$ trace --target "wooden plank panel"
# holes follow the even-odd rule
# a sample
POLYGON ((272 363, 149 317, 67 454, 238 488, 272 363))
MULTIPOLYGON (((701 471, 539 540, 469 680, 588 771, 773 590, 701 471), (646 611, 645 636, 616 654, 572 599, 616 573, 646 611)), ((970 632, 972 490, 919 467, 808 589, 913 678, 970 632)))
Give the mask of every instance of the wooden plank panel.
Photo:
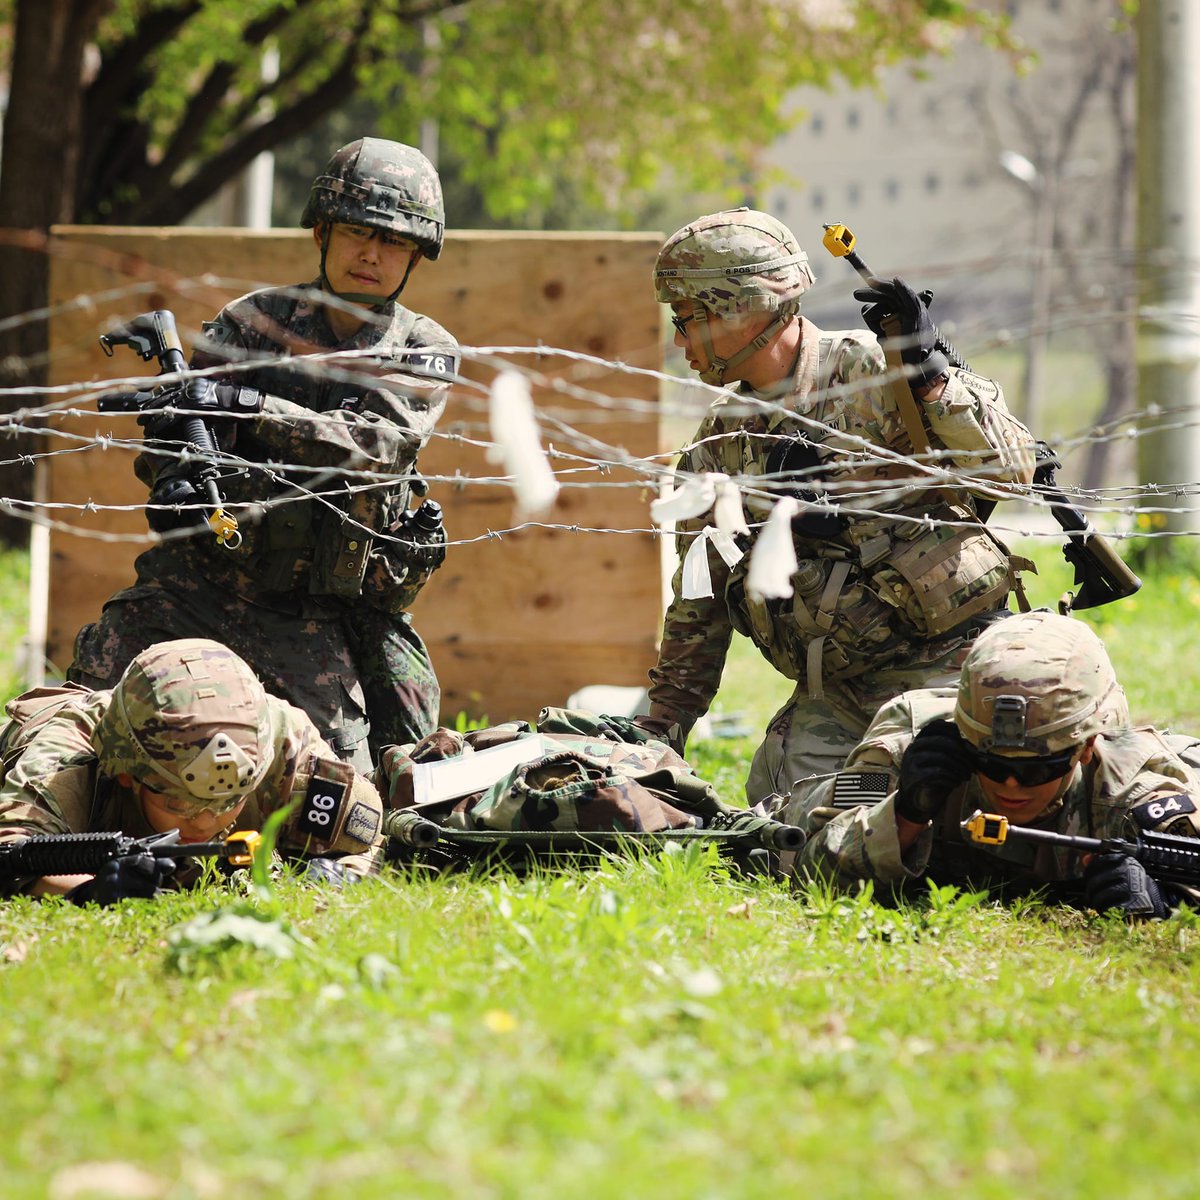
POLYGON ((435 663, 443 685, 443 712, 464 711, 488 716, 493 724, 505 719, 535 720, 539 709, 547 705, 562 706, 575 690, 601 679, 630 684, 644 683, 644 677, 621 679, 628 658, 639 657, 654 662, 656 635, 650 635, 641 643, 539 642, 535 645, 510 643, 485 645, 472 640, 468 630, 438 644, 435 663), (479 691, 474 684, 478 679, 506 678, 505 690, 479 691), (500 710, 490 705, 503 695, 506 707, 500 710))
MULTIPOLYGON (((655 380, 545 353, 468 362, 434 440, 420 459, 453 538, 482 540, 452 547, 447 562, 416 603, 414 619, 430 645, 445 691, 444 714, 530 715, 588 683, 641 684, 654 657, 662 606, 660 540, 648 533, 603 534, 529 528, 488 538, 517 524, 508 487, 472 481, 495 477, 500 469, 464 439, 487 439, 486 389, 499 365, 515 362, 538 375, 533 395, 556 451, 587 454, 591 441, 645 457, 660 449, 655 380)), ((71 412, 48 420, 48 448, 75 451, 46 459, 50 502, 130 506, 129 511, 55 509, 51 516, 88 536, 55 529, 51 538, 49 658, 65 667, 76 629, 97 615, 104 598, 133 580, 132 558, 148 544, 141 504, 146 492, 130 469, 139 432, 131 416, 87 413, 98 387, 85 384, 152 373, 127 350, 105 359, 96 339, 114 323, 155 307, 174 310, 185 345, 224 302, 254 287, 306 280, 316 267, 313 244, 304 231, 55 228, 52 241, 51 304, 64 306, 51 322, 51 383, 78 386, 61 401, 71 412)), ((466 346, 550 346, 643 368, 661 365, 660 319, 649 282, 658 234, 509 234, 451 231, 440 261, 420 264, 405 293, 408 304, 444 323, 466 346)), ((651 492, 637 473, 620 467, 589 471, 569 457, 552 458, 564 486, 554 512, 539 520, 585 529, 646 530, 651 492)))

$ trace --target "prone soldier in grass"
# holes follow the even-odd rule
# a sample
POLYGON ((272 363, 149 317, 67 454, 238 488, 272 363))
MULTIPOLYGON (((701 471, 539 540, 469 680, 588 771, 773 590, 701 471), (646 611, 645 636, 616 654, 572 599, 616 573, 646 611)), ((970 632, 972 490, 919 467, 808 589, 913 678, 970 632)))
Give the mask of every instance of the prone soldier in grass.
POLYGON ((936 882, 1030 889, 1052 884, 1097 910, 1120 909, 1136 915, 1164 917, 1175 900, 1192 894, 1155 879, 1133 856, 1110 851, 1092 855, 1054 838, 1011 838, 995 845, 975 845, 964 828, 976 809, 1003 818, 1016 829, 1098 839, 1200 838, 1200 739, 1131 726, 1126 702, 1101 639, 1082 621, 1043 611, 1011 616, 980 633, 962 665, 958 687, 913 690, 884 705, 840 771, 798 782, 778 817, 801 827, 809 837, 797 863, 799 871, 853 887, 864 878, 892 888, 926 876, 936 882))
MULTIPOLYGON (((277 845, 281 853, 296 860, 305 878, 340 885, 376 871, 381 851, 382 801, 372 784, 334 754, 305 713, 266 692, 249 667, 226 647, 205 639, 185 639, 157 644, 135 657, 112 690, 91 691, 76 685, 36 689, 7 704, 8 721, 0 731, 0 846, 11 846, 22 838, 114 831, 140 839, 178 829, 182 845, 208 842, 238 830, 260 830, 268 815, 296 801, 280 830, 277 845)), ((112 861, 95 877, 63 875, 1 880, 0 888, 40 895, 65 894, 76 903, 111 903, 123 898, 151 896, 174 873, 173 859, 140 851, 112 861)))
POLYGON ((416 741, 436 726, 441 694, 430 657, 410 618, 408 607, 445 554, 439 509, 431 501, 410 513, 412 497, 423 494, 416 456, 432 434, 459 366, 459 344, 441 325, 400 305, 397 298, 420 261, 440 257, 445 217, 438 172, 417 149, 394 142, 365 137, 338 150, 313 186, 300 223, 311 230, 320 256, 319 276, 308 285, 257 290, 231 303, 202 330, 191 364, 210 373, 170 392, 164 406, 142 414, 148 444, 134 468, 150 490, 150 524, 172 535, 137 558, 137 584, 110 597, 98 621, 80 630, 68 678, 94 688, 111 688, 135 654, 157 641, 196 636, 220 639, 249 663, 271 691, 305 710, 340 756, 366 772, 379 745, 416 741), (240 546, 215 541, 199 517, 201 497, 188 494, 187 465, 179 456, 182 422, 199 412, 212 425, 227 462, 243 469, 221 481, 227 505, 240 516, 240 546))
MULTIPOLYGON (((823 331, 800 314, 801 297, 815 278, 791 230, 766 213, 742 208, 701 217, 666 241, 653 271, 657 298, 671 307, 677 342, 702 381, 731 389, 718 398, 679 461, 677 479, 718 472, 739 484, 747 526, 736 566, 707 545, 711 596, 685 596, 683 562, 676 573, 657 666, 651 671, 650 714, 641 724, 680 747, 694 722, 707 710, 717 689, 733 631, 749 637, 779 672, 798 683, 793 695, 772 721, 751 766, 746 792, 751 804, 788 791, 797 779, 837 768, 883 701, 913 687, 953 683, 972 636, 1006 611, 1018 564, 980 522, 970 484, 1028 484, 1034 469, 1034 438, 1008 411, 997 383, 949 365, 928 315, 928 300, 897 278, 871 294, 863 316, 874 331, 823 331), (798 565, 789 599, 758 599, 747 588, 747 568, 763 524, 780 495, 793 495, 801 506, 791 530, 798 565), (897 343, 912 395, 902 404, 890 382, 882 340, 893 316, 898 323, 897 343), (912 460, 924 445, 929 465, 954 471, 967 486, 934 487, 912 460)), ((688 541, 714 519, 704 514, 678 524, 688 541)))

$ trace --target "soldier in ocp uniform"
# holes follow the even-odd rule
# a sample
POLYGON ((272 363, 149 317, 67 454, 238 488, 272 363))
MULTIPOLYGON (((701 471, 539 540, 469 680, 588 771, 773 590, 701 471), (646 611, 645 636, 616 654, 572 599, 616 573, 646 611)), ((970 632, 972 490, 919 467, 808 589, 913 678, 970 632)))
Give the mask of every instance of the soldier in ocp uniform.
MULTIPOLYGON (((91 691, 75 685, 34 690, 9 702, 0 736, 0 846, 23 837, 117 831, 138 839, 178 828, 182 844, 218 840, 237 830, 260 830, 268 815, 296 800, 296 807, 280 827, 277 848, 300 862, 306 879, 340 885, 376 871, 381 852, 382 801, 373 785, 335 755, 303 712, 267 693, 248 666, 227 648, 210 640, 186 639, 158 644, 135 657, 112 690, 91 691)), ((110 903, 129 896, 150 896, 173 873, 171 860, 139 854, 113 861, 98 877, 62 876, 6 881, 7 888, 37 895, 66 894, 77 903, 110 903)))
POLYGON ((221 481, 228 505, 239 517, 243 542, 235 550, 218 544, 201 520, 179 451, 178 419, 155 411, 141 416, 148 442, 134 469, 150 489, 149 519, 159 531, 194 527, 192 537, 173 536, 137 558, 137 583, 109 599, 98 622, 80 630, 68 678, 94 688, 111 687, 134 655, 157 640, 197 636, 223 640, 251 665, 270 690, 306 711, 339 755, 366 772, 379 745, 417 741, 436 726, 441 692, 426 647, 411 623, 408 607, 446 552, 439 508, 430 501, 410 512, 410 502, 425 492, 416 461, 442 412, 459 363, 459 343, 439 324, 397 303, 407 280, 423 259, 438 259, 443 245, 444 215, 439 175, 419 150, 394 142, 365 137, 338 150, 313 186, 300 223, 311 230, 320 255, 320 275, 309 285, 255 291, 229 304, 202 332, 191 365, 221 370, 172 394, 171 407, 198 411, 213 423, 222 450, 246 470, 221 481))
MULTIPOLYGON (((865 331, 824 331, 800 315, 800 298, 815 278, 792 232, 769 214, 743 208, 703 216, 672 235, 660 252, 653 274, 658 300, 671 306, 678 344, 703 382, 726 387, 680 459, 676 480, 704 473, 722 473, 739 485, 748 533, 741 536, 742 559, 733 567, 710 544, 706 545, 712 597, 686 598, 681 562, 651 682, 648 728, 680 745, 717 690, 733 631, 749 636, 775 668, 798 685, 772 722, 751 766, 746 792, 751 803, 788 791, 797 779, 832 770, 844 760, 882 701, 913 687, 952 683, 974 633, 1006 610, 1018 563, 980 523, 970 488, 944 485, 916 467, 913 456, 981 486, 1030 482, 1034 467, 1034 438, 1008 411, 997 383, 948 366, 927 313, 927 300, 898 279, 873 294, 863 316, 881 332, 892 315, 911 395, 897 396, 878 337, 865 331), (746 572, 763 524, 781 494, 795 497, 800 508, 791 528, 798 565, 790 598, 761 600, 747 592, 746 572)), ((682 548, 714 520, 706 514, 680 522, 682 548)))
POLYGON ((936 882, 1029 889, 1048 884, 1076 884, 1089 906, 1163 918, 1175 896, 1148 876, 1138 861, 1115 852, 1087 860, 1079 849, 1010 838, 1000 845, 975 845, 959 827, 976 810, 1002 815, 1012 824, 1091 838, 1130 838, 1143 831, 1200 838, 1200 739, 1130 726, 1127 705, 1102 642, 1086 624, 1071 618, 1038 611, 1009 617, 979 634, 963 664, 958 687, 910 691, 883 706, 840 772, 798 782, 778 817, 805 829, 809 839, 798 861, 800 871, 852 886, 866 878, 891 888, 928 876, 936 882))

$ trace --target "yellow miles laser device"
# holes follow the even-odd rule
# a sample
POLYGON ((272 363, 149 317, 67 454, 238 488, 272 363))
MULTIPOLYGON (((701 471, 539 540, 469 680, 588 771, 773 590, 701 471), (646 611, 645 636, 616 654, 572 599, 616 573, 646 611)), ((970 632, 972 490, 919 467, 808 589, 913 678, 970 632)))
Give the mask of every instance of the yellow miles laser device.
POLYGON ((1005 816, 997 814, 988 814, 977 809, 970 817, 963 821, 961 827, 975 843, 987 845, 1002 845, 1007 839, 1009 831, 1009 821, 1005 816))
POLYGON ((856 242, 855 236, 846 225, 831 223, 824 225, 825 233, 823 237, 823 244, 830 254, 836 257, 846 257, 853 252, 856 242))
POLYGON ((245 830, 232 832, 226 839, 225 843, 226 851, 225 856, 230 865, 241 867, 251 865, 254 857, 262 841, 262 836, 260 832, 255 830, 245 830), (242 846, 240 850, 236 849, 238 845, 242 846))

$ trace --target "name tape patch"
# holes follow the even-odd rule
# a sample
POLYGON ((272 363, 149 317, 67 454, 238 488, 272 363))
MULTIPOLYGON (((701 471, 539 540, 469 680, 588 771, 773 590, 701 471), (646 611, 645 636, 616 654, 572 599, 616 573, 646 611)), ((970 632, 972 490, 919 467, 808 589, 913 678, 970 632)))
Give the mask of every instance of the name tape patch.
POLYGON ((343 831, 344 835, 369 846, 373 844, 379 832, 381 818, 377 811, 365 803, 355 802, 350 808, 343 831))

